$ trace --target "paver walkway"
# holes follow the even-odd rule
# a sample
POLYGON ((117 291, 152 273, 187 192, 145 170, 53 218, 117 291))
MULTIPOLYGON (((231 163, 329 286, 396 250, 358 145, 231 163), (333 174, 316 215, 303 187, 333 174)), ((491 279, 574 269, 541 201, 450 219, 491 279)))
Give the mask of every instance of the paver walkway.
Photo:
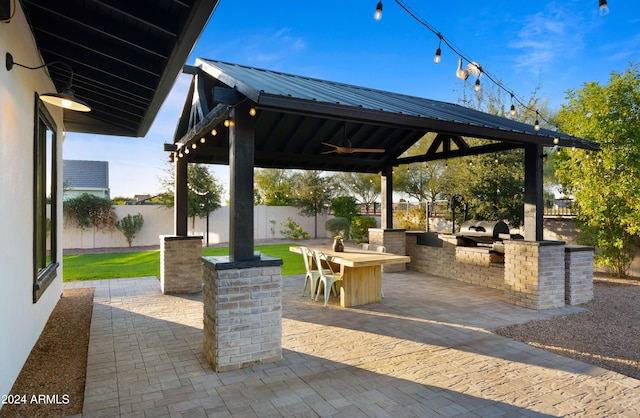
POLYGON ((541 350, 491 333, 490 329, 581 310, 575 306, 539 312, 504 303, 502 292, 411 272, 383 274, 384 302, 350 309, 339 308, 334 297, 329 308, 300 295, 303 285, 302 275, 283 278, 283 359, 275 363, 224 373, 214 373, 202 353, 202 296, 163 296, 156 278, 125 279, 65 284, 69 287, 96 287, 83 417, 121 416, 142 417, 247 417, 260 416, 404 417, 595 416, 640 416, 640 381, 541 350))

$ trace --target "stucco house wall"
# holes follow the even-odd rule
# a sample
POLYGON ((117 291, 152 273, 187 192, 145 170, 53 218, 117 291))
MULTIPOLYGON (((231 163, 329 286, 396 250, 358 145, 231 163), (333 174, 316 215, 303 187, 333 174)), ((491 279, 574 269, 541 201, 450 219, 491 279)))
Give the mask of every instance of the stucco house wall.
MULTIPOLYGON (((21 7, 17 7, 17 13, 10 23, 0 24, 0 49, 2 61, 0 72, 0 227, 2 234, 0 241, 0 317, 2 321, 2 337, 0 341, 0 394, 9 394, 13 384, 63 291, 61 268, 58 268, 57 276, 37 302, 33 304, 34 258, 33 254, 34 162, 34 106, 35 94, 55 91, 55 87, 49 78, 45 69, 31 70, 15 67, 10 71, 5 70, 5 52, 11 52, 16 62, 31 66, 41 65, 41 60, 21 7)), ((61 171, 63 131, 62 111, 52 106, 47 106, 57 128, 57 166, 61 171)), ((62 229, 61 206, 62 176, 58 176, 59 204, 57 230, 53 232, 60 235, 62 229)), ((62 261, 62 245, 58 245, 58 259, 62 261)))

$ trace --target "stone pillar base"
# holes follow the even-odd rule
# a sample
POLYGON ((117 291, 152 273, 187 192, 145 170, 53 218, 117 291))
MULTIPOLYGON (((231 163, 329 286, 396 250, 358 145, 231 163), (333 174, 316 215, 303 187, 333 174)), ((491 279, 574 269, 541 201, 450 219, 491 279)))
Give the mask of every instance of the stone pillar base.
MULTIPOLYGON (((406 229, 390 229, 370 228, 368 231, 369 239, 369 243, 384 246, 386 250, 386 252, 399 255, 406 255, 406 229)), ((406 263, 400 264, 390 264, 382 266, 382 272, 397 272, 406 270, 406 263)))
POLYGON ((180 294, 197 293, 202 291, 202 236, 160 236, 161 264, 160 278, 162 294, 180 294))
POLYGON ((234 262, 227 257, 203 257, 204 267, 204 309, 203 350, 206 358, 216 372, 228 371, 276 361, 282 359, 282 275, 281 270, 282 260, 263 255, 258 260, 234 262))
POLYGON ((539 310, 557 308, 565 305, 565 259, 564 242, 556 241, 539 241, 505 240, 505 259, 504 290, 507 301, 516 305, 539 310))
POLYGON ((572 305, 582 304, 593 300, 593 277, 594 255, 594 248, 586 246, 567 246, 565 249, 565 303, 572 305))

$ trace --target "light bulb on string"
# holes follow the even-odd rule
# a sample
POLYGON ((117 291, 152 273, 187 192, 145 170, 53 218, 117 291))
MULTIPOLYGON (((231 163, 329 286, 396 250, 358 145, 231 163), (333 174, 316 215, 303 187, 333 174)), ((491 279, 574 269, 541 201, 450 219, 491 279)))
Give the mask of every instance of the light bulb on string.
POLYGON ((609 10, 608 5, 606 0, 599 0, 599 10, 600 16, 606 16, 609 14, 609 10))
POLYGON ((249 111, 249 115, 253 117, 254 116, 257 114, 257 111, 255 107, 251 107, 249 111))
POLYGON ((376 7, 374 15, 374 19, 379 21, 382 17, 382 7, 383 9, 382 1, 379 1, 376 7))
POLYGON ((541 130, 540 129, 539 118, 539 113, 540 112, 536 111, 536 118, 534 126, 534 130, 537 131, 541 130))
POLYGON ((204 144, 206 141, 205 137, 201 137, 200 139, 200 143, 204 144))
POLYGON ((516 115, 516 109, 514 103, 513 104, 514 94, 510 92, 511 100, 510 114, 512 117, 516 115))
POLYGON ((439 44, 434 57, 434 62, 435 64, 439 64, 441 60, 441 50, 442 36, 439 32, 438 34, 439 40, 439 44))
POLYGON ((479 78, 475 80, 474 90, 475 92, 479 92, 481 89, 481 84, 479 78))
POLYGON ((553 142, 556 146, 559 142, 559 137, 555 136, 557 137, 554 137, 553 142))

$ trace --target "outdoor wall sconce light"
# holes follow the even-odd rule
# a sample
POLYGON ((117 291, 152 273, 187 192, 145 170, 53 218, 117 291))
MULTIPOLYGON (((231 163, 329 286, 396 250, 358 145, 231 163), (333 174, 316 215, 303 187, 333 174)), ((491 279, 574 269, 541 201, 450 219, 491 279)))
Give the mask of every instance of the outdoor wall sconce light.
POLYGON ((88 112, 91 110, 90 106, 81 100, 76 98, 72 89, 73 71, 69 65, 60 61, 56 61, 48 64, 44 64, 36 67, 30 67, 15 62, 12 55, 8 52, 6 54, 6 67, 7 71, 11 71, 14 65, 31 70, 36 70, 45 67, 56 65, 64 66, 70 73, 69 79, 66 87, 57 93, 45 93, 39 95, 40 99, 45 102, 56 106, 71 110, 83 112, 88 112))

